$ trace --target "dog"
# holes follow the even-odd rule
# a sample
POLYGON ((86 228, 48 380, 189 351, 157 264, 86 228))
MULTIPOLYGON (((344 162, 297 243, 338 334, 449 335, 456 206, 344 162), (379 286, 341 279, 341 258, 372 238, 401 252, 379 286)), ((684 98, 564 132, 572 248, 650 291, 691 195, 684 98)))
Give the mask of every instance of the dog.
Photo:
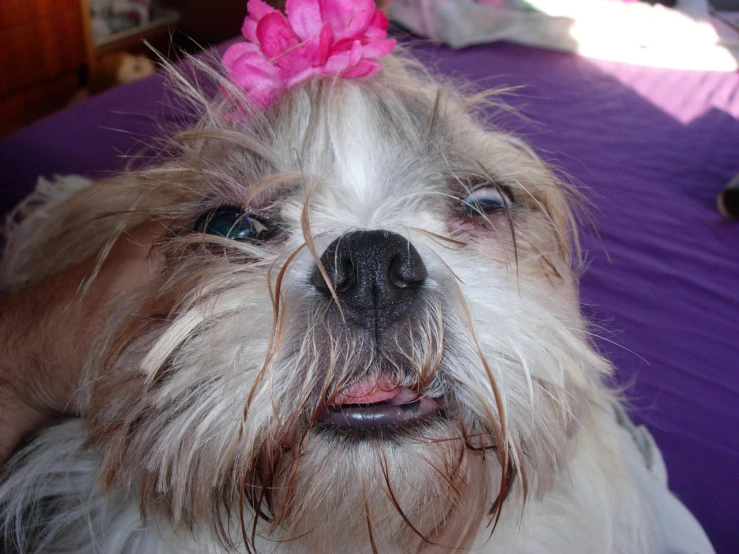
POLYGON ((160 265, 156 283, 120 297, 85 367, 79 394, 80 416, 45 430, 12 459, 0 488, 0 521, 6 549, 19 552, 130 553, 168 552, 395 553, 465 550, 493 554, 633 554, 657 552, 658 515, 644 485, 645 463, 619 407, 619 396, 606 385, 613 368, 594 346, 578 301, 577 191, 558 177, 522 140, 486 125, 484 118, 500 100, 496 94, 468 95, 430 75, 403 54, 386 57, 382 71, 368 80, 312 80, 292 89, 266 110, 248 110, 242 93, 205 62, 193 61, 221 86, 214 99, 178 75, 180 93, 198 113, 197 124, 172 133, 161 161, 99 182, 70 178, 45 183, 23 205, 9 227, 1 274, 3 290, 14 290, 104 251, 117 237, 149 221, 168 229, 151 250, 160 265))

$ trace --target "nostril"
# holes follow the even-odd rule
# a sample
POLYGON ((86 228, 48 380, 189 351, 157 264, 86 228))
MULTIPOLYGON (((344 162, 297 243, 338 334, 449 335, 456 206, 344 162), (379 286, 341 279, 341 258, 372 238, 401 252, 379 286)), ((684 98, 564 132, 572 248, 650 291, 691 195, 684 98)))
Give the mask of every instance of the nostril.
POLYGON ((350 258, 347 258, 341 262, 341 271, 336 273, 333 284, 337 292, 341 293, 346 291, 355 285, 357 281, 355 266, 350 258))
POLYGON ((406 239, 398 234, 382 230, 368 231, 355 231, 344 234, 330 243, 312 270, 312 275, 309 279, 315 290, 328 300, 332 297, 339 303, 346 322, 364 328, 374 328, 377 333, 378 326, 390 325, 396 320, 405 316, 422 293, 428 274, 423 260, 414 246, 406 239))
MULTIPOLYGON (((351 288, 357 283, 356 270, 351 258, 347 257, 341 260, 334 259, 331 263, 322 262, 329 281, 337 293, 341 293, 345 292, 351 288)), ((317 264, 313 272, 312 279, 313 285, 320 291, 327 294, 330 293, 330 288, 327 283, 325 277, 317 264)))
POLYGON ((402 289, 421 286, 425 280, 427 275, 425 267, 420 260, 415 260, 414 257, 397 256, 390 262, 389 273, 389 279, 391 284, 396 287, 402 289))
POLYGON ((312 274, 312 282, 315 287, 319 290, 323 292, 329 292, 329 288, 323 275, 318 265, 316 265, 312 274))

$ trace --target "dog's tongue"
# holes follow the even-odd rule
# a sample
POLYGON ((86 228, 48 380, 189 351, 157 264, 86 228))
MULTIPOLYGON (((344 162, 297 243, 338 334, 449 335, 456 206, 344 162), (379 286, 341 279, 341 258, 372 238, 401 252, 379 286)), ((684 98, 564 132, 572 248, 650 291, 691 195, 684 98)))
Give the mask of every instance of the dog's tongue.
POLYGON ((340 429, 347 433, 363 432, 372 429, 396 429, 403 426, 418 423, 441 412, 439 400, 419 394, 408 388, 404 388, 384 377, 367 378, 343 390, 331 399, 331 404, 317 416, 317 422, 320 426, 340 429))
POLYGON ((391 384, 387 380, 379 378, 365 379, 338 394, 333 401, 333 405, 337 406, 346 405, 366 405, 384 402, 396 405, 404 404, 415 401, 419 396, 411 390, 391 384))

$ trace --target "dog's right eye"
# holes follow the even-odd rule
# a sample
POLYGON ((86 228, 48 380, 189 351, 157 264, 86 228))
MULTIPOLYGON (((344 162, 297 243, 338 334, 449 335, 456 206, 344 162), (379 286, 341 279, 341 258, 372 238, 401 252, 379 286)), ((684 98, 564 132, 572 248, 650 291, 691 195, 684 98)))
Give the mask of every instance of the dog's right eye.
POLYGON ((481 215, 489 214, 506 210, 508 206, 513 203, 512 195, 507 187, 497 186, 487 183, 474 188, 461 202, 460 209, 466 215, 470 217, 481 215))
POLYGON ((194 230, 198 233, 204 233, 222 237, 232 240, 241 241, 262 241, 268 239, 271 233, 269 225, 260 217, 246 213, 235 207, 221 207, 201 216, 196 223, 194 230))

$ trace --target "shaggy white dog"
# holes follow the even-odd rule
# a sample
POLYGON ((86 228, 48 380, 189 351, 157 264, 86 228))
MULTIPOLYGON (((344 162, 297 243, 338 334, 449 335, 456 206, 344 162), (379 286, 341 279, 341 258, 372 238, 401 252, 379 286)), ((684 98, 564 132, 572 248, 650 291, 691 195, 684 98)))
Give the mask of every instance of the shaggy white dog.
POLYGON ((23 219, 11 226, 2 268, 2 288, 13 290, 105 250, 120 233, 152 220, 169 229, 152 253, 161 263, 158 284, 117 300, 117 315, 102 332, 80 386, 81 417, 46 430, 13 459, 0 489, 1 521, 7 551, 79 553, 220 552, 440 552, 460 548, 495 554, 631 554, 659 552, 662 529, 646 463, 606 381, 611 366, 593 347, 579 306, 575 271, 579 254, 570 207, 573 194, 522 141, 485 127, 474 113, 492 106, 491 97, 469 98, 429 77, 414 63, 390 56, 379 74, 363 81, 313 81, 297 87, 264 111, 244 111, 242 93, 224 80, 215 101, 182 82, 180 91, 202 114, 198 126, 174 133, 164 161, 108 180, 47 182, 20 209, 23 219))

